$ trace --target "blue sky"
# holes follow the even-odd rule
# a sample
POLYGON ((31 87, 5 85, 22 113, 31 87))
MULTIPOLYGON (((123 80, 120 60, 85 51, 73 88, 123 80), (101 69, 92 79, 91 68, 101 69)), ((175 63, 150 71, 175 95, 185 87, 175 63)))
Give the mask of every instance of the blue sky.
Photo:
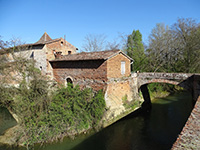
POLYGON ((156 23, 164 23, 167 25, 171 25, 176 22, 178 18, 191 18, 196 19, 197 22, 200 22, 200 0, 114 0, 53 0, 55 1, 47 0, 0 0, 0 34, 3 38, 3 40, 8 40, 13 37, 18 38, 27 43, 35 43, 42 35, 46 31, 53 39, 66 36, 66 40, 80 49, 84 42, 84 37, 88 34, 106 34, 108 42, 114 40, 120 35, 118 33, 131 34, 133 30, 140 30, 143 36, 143 42, 148 43, 148 37, 152 30, 156 25, 156 23))

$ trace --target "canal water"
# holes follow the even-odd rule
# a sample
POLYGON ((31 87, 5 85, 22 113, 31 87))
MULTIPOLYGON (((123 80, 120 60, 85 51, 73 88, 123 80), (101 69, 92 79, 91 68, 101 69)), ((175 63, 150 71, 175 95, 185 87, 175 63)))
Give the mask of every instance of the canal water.
POLYGON ((36 150, 98 150, 167 150, 171 148, 176 139, 178 135, 181 131, 191 112, 193 107, 192 103, 192 99, 190 94, 186 92, 176 94, 163 98, 155 99, 152 104, 152 110, 147 113, 134 113, 126 118, 122 120, 117 122, 110 126, 96 133, 92 133, 88 135, 82 135, 76 138, 75 140, 65 139, 61 142, 56 143, 47 145, 42 147, 35 147, 36 150))
POLYGON ((17 123, 9 112, 6 108, 0 107, 0 135, 3 135, 4 131, 9 128, 12 127, 17 124, 17 123))

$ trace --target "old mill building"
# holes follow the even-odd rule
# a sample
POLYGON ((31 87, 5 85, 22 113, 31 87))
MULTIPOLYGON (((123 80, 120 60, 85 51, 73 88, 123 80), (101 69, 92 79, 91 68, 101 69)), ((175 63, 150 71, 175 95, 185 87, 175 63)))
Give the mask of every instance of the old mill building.
POLYGON ((132 61, 133 60, 121 51, 119 50, 107 50, 109 51, 91 52, 85 52, 67 55, 58 57, 55 59, 50 61, 51 64, 53 69, 53 74, 56 80, 57 81, 66 85, 68 81, 74 84, 78 84, 82 87, 91 87, 95 90, 99 90, 104 88, 108 80, 108 79, 115 78, 127 77, 130 76, 131 71, 130 70, 130 65, 132 61))
MULTIPOLYGON (((21 46, 21 50, 15 52, 16 55, 21 55, 29 59, 34 59, 36 63, 36 67, 40 69, 44 75, 46 75, 50 77, 58 82, 67 86, 67 82, 73 83, 73 85, 79 84, 81 88, 82 87, 90 87, 96 90, 105 88, 107 83, 109 79, 114 78, 128 77, 131 73, 130 69, 130 65, 132 61, 132 59, 120 50, 112 50, 96 52, 87 52, 77 53, 77 48, 62 38, 53 39, 45 32, 42 36, 36 43, 30 44, 25 44, 21 46)), ((12 55, 7 54, 8 58, 12 59, 12 55)))
MULTIPOLYGON (((106 105, 110 110, 107 115, 109 119, 109 116, 114 116, 118 115, 126 109, 123 105, 123 98, 129 101, 132 101, 135 94, 132 89, 136 89, 136 82, 132 82, 130 78, 131 73, 130 66, 133 61, 130 57, 120 50, 111 50, 95 52, 87 52, 77 53, 77 48, 68 42, 64 38, 53 39, 45 32, 39 40, 35 43, 22 45, 16 48, 22 49, 17 51, 13 54, 25 56, 26 58, 35 60, 37 69, 40 69, 43 74, 44 75, 48 76, 51 80, 55 80, 59 83, 67 86, 69 82, 74 85, 78 85, 82 88, 89 87, 96 91, 103 89, 105 95, 104 96, 106 103, 106 105)), ((0 50, 0 55, 6 55, 10 60, 10 62, 14 61, 11 54, 8 52, 0 50)), ((14 84, 18 83, 11 83, 14 84)))
MULTIPOLYGON (((28 59, 34 59, 36 63, 36 67, 40 69, 44 75, 53 76, 52 71, 51 64, 50 66, 49 60, 52 60, 56 58, 57 54, 61 54, 62 53, 64 55, 72 54, 76 53, 77 48, 62 38, 53 39, 45 32, 42 36, 37 42, 30 44, 26 44, 20 45, 9 49, 14 49, 15 55, 17 56, 21 56, 28 59)), ((8 49, 7 51, 4 50, 3 52, 1 49, 0 53, 1 52, 0 54, 4 54, 6 53, 7 57, 11 63, 13 61, 13 56, 8 49)))

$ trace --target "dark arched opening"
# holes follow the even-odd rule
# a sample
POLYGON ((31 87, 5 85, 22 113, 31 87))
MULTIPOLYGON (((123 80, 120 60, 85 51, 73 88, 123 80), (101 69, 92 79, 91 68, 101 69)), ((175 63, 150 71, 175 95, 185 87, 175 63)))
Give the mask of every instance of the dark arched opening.
MULTIPOLYGON (((137 90, 142 92, 143 99, 144 97, 144 103, 143 101, 142 107, 147 110, 150 110, 152 106, 151 102, 151 98, 149 92, 152 92, 147 86, 152 83, 159 84, 165 84, 168 86, 162 86, 163 89, 163 87, 170 93, 172 93, 176 91, 178 89, 174 88, 174 86, 178 86, 178 87, 182 88, 182 90, 190 91, 192 93, 190 89, 188 89, 188 87, 184 83, 184 81, 179 83, 180 82, 167 80, 159 79, 155 79, 151 80, 141 85, 139 89, 137 90)), ((158 89, 160 89, 160 86, 158 86, 158 89)))
POLYGON ((67 88, 68 86, 73 87, 73 82, 71 78, 69 77, 67 78, 66 79, 66 84, 67 88))

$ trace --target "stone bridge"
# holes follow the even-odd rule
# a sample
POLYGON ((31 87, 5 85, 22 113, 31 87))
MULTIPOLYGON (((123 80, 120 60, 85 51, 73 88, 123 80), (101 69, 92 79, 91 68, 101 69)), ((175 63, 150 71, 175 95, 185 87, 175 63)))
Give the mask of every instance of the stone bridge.
POLYGON ((133 109, 129 109, 128 107, 126 108, 127 104, 133 104, 138 103, 141 108, 141 110, 143 110, 147 111, 151 109, 151 101, 147 85, 151 83, 166 83, 176 85, 184 88, 192 93, 193 99, 194 104, 200 94, 200 74, 176 73, 133 73, 130 77, 118 78, 111 78, 107 83, 107 85, 105 89, 105 99, 108 110, 105 116, 107 117, 105 117, 107 121, 105 125, 103 126, 106 126, 125 116, 133 111, 135 110, 133 109), (141 90, 143 96, 143 100, 139 95, 139 90, 141 90))
POLYGON ((192 93, 194 104, 198 98, 200 94, 200 74, 194 73, 159 73, 145 72, 143 73, 134 73, 131 75, 132 77, 137 79, 137 86, 139 91, 140 89, 142 93, 145 101, 144 105, 146 105, 151 106, 151 102, 148 90, 147 85, 151 83, 165 83, 170 84, 177 85, 191 92, 191 95, 192 93))
MULTIPOLYGON (((190 77, 194 75, 200 75, 200 74, 183 73, 153 73, 149 72, 151 73, 145 72, 147 73, 139 73, 137 74, 138 80, 138 86, 140 87, 145 84, 154 83, 166 83, 175 85, 184 86, 182 85, 178 85, 182 82, 190 77)), ((188 89, 186 85, 184 88, 187 88, 188 89)), ((134 76, 134 74, 131 75, 134 76)))

